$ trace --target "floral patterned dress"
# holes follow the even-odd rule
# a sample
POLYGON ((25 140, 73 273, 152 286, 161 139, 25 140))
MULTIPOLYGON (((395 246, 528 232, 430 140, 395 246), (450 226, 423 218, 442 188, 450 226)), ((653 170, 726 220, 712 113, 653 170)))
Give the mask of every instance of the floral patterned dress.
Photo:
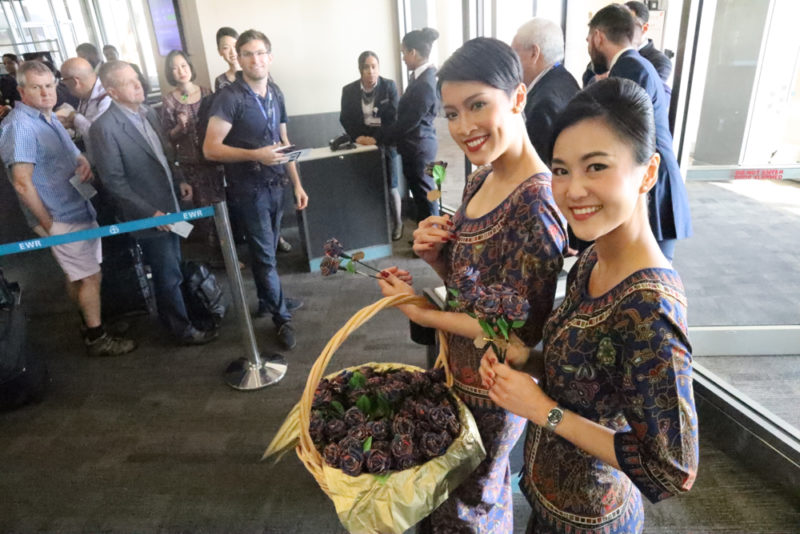
MULTIPOLYGON (((162 97, 162 125, 166 133, 170 131, 179 123, 178 113, 187 113, 189 128, 177 138, 169 138, 176 151, 177 158, 185 179, 193 188, 193 202, 196 207, 204 207, 225 200, 224 181, 224 175, 221 166, 204 160, 202 152, 202 142, 206 133, 197 131, 199 110, 203 98, 211 94, 209 89, 201 87, 201 99, 194 103, 182 103, 171 91, 162 97)), ((213 219, 208 218, 195 221, 200 233, 211 242, 216 244, 215 232, 213 219)))
MULTIPOLYGON (((479 218, 471 219, 465 215, 466 206, 483 184, 492 168, 481 168, 468 179, 460 208, 453 219, 457 240, 443 251, 448 259, 447 287, 455 287, 460 274, 470 267, 480 270, 480 284, 487 286, 503 282, 528 299, 530 311, 526 325, 515 331, 527 346, 534 346, 541 338, 544 323, 553 306, 557 279, 563 263, 562 254, 566 245, 565 223, 553 200, 549 174, 536 174, 525 181, 492 211, 479 218)), ((525 420, 498 407, 489 399, 487 390, 482 387, 478 371, 484 349, 477 349, 471 339, 448 334, 449 365, 454 376, 454 391, 470 408, 476 420, 487 454, 486 458, 471 476, 430 517, 428 529, 436 533, 460 533, 505 534, 513 531, 512 493, 510 482, 509 454, 524 430, 525 420)))
POLYGON ((698 429, 692 386, 692 363, 686 323, 686 301, 680 277, 673 269, 653 268, 638 270, 607 293, 594 299, 588 293, 589 276, 598 258, 592 246, 584 252, 570 273, 565 300, 546 323, 544 335, 545 380, 543 390, 562 407, 616 431, 613 443, 621 470, 615 469, 547 430, 530 423, 527 433, 522 488, 533 509, 527 532, 599 534, 638 533, 643 529, 642 494, 654 502, 691 488, 698 464, 698 429))

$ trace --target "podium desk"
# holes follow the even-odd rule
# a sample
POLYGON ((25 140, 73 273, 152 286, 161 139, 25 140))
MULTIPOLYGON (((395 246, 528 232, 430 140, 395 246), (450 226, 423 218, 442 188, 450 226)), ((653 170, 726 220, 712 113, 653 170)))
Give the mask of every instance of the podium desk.
POLYGON ((366 261, 389 256, 392 252, 387 183, 382 149, 375 146, 359 146, 351 150, 331 151, 328 147, 312 149, 298 159, 298 168, 303 186, 309 197, 308 208, 297 213, 300 237, 310 272, 317 271, 324 256, 323 246, 327 240, 334 237, 339 240, 348 254, 359 250, 364 252, 366 261))

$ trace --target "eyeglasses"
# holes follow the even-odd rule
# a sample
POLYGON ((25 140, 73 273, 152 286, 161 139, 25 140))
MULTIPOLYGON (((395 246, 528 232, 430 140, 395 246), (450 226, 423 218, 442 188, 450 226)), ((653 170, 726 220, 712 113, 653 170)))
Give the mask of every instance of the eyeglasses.
POLYGON ((248 51, 242 52, 240 55, 241 57, 246 59, 250 59, 254 57, 263 57, 270 53, 266 50, 262 50, 252 52, 248 51))

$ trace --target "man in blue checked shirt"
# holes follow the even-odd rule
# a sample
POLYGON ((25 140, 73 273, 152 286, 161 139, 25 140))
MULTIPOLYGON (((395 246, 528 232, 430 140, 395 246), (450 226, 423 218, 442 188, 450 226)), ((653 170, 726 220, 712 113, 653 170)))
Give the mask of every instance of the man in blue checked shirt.
MULTIPOLYGON (((90 165, 74 144, 52 110, 56 102, 56 81, 50 69, 40 61, 28 61, 21 65, 17 73, 21 100, 3 122, 0 134, 0 151, 3 163, 9 167, 14 187, 23 203, 49 235, 60 235, 97 227, 94 208, 69 181, 76 175, 82 183, 92 179, 90 165)), ((83 321, 84 340, 89 356, 115 356, 131 352, 136 346, 132 340, 109 335, 102 326, 100 298, 101 275, 100 264, 102 260, 101 242, 99 238, 51 247, 52 252, 67 277, 67 289, 70 296, 78 305, 83 321)))

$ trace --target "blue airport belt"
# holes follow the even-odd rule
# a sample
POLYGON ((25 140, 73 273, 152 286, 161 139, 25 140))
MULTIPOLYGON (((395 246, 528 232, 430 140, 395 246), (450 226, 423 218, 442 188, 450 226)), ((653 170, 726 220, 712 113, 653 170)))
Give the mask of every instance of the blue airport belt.
POLYGON ((128 233, 182 221, 190 221, 214 216, 214 206, 204 207, 161 216, 143 219, 55 236, 40 238, 0 245, 0 256, 8 255, 42 249, 73 242, 128 233))

